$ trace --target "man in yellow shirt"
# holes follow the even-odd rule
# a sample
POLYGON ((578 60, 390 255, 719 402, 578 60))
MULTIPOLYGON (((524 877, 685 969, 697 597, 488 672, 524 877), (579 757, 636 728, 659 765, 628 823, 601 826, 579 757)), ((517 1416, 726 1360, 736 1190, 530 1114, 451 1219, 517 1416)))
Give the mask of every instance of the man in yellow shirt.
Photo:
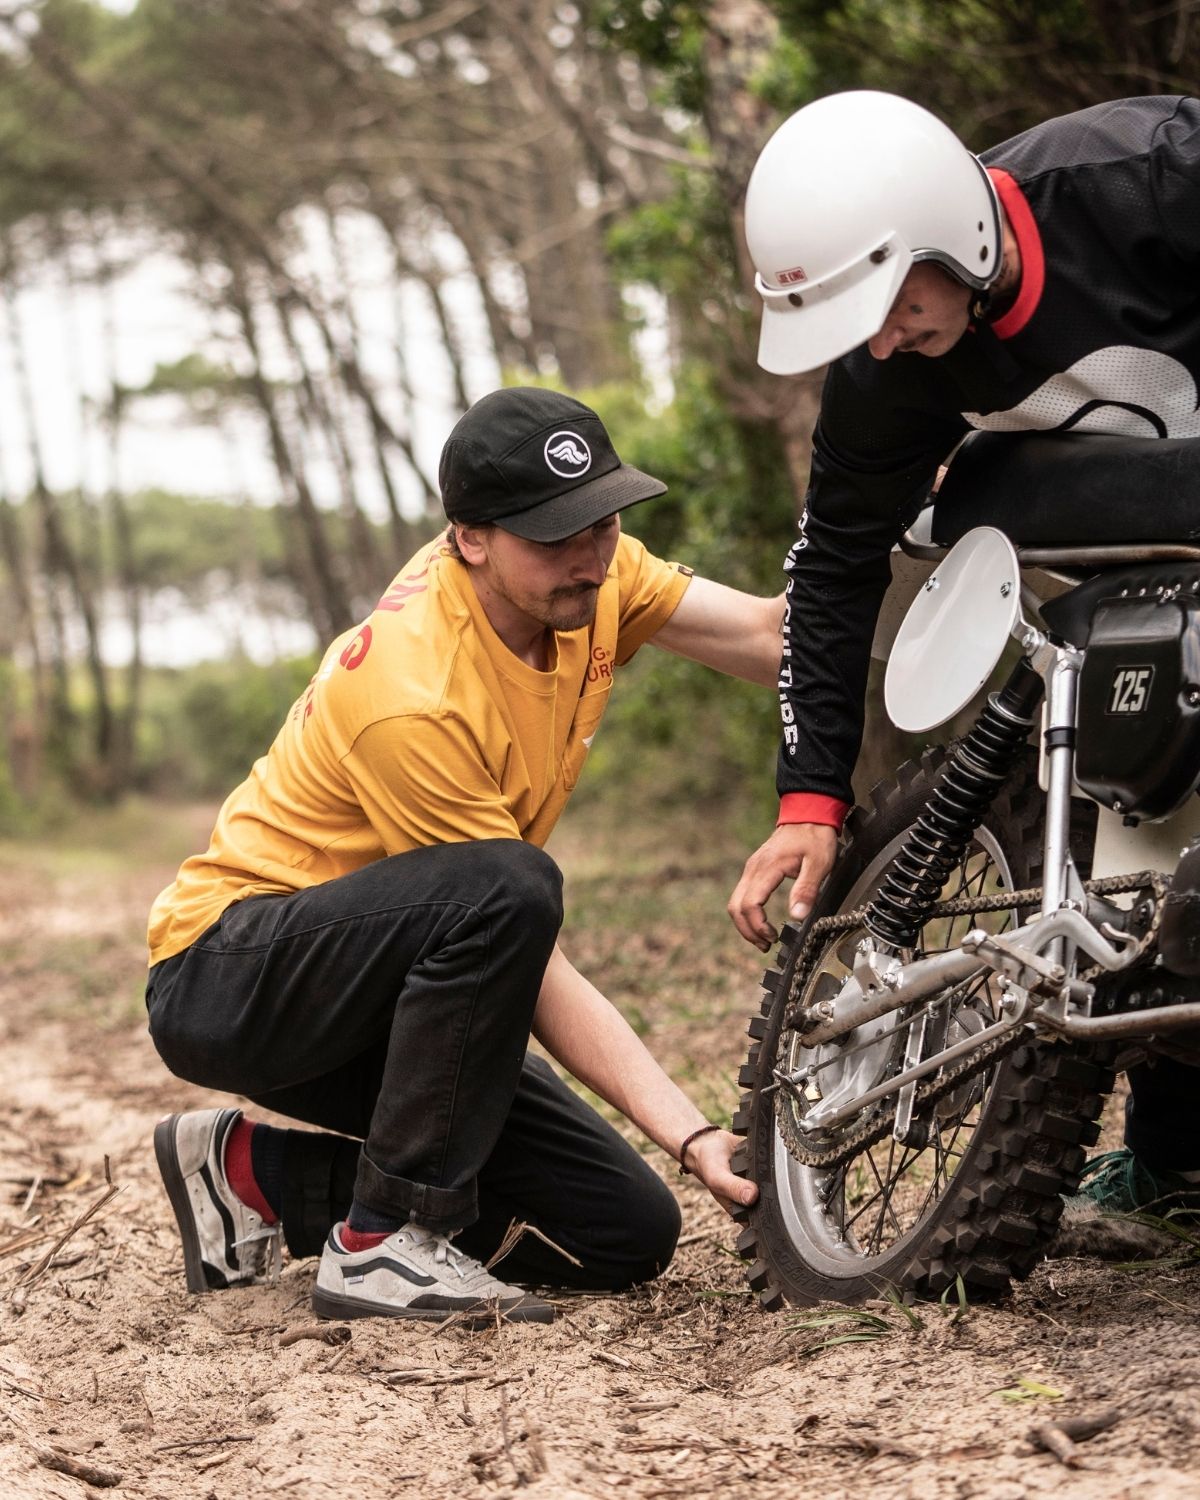
POLYGON ((483 1265, 514 1218, 536 1227, 507 1258, 506 1273, 523 1282, 614 1290, 657 1275, 671 1258, 680 1225, 676 1203, 654 1171, 526 1047, 531 1033, 568 1070, 629 1117, 729 1207, 752 1200, 755 1190, 729 1170, 735 1137, 705 1122, 608 1001, 573 968, 558 946, 562 877, 542 847, 575 785, 619 668, 647 641, 769 687, 778 673, 782 602, 744 595, 657 559, 620 530, 619 512, 666 487, 620 461, 597 414, 568 396, 533 388, 493 392, 461 418, 442 451, 440 481, 449 530, 406 565, 364 623, 334 642, 267 753, 222 807, 208 850, 187 860, 150 915, 149 1029, 166 1064, 181 1078, 243 1096, 321 1130, 279 1130, 226 1108, 175 1115, 156 1128, 155 1151, 183 1239, 187 1285, 193 1292, 258 1281, 278 1262, 281 1237, 295 1256, 321 1254, 313 1304, 319 1315, 433 1318, 497 1308, 513 1320, 550 1321, 552 1305, 490 1275, 483 1265))

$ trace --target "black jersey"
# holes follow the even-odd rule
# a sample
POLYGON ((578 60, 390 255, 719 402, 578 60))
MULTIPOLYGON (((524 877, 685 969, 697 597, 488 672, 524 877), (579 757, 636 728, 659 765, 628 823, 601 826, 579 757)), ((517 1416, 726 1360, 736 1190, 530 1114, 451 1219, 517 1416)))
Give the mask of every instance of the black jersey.
MULTIPOLYGON (((1200 434, 1200 100, 1175 96, 1120 100, 1051 120, 983 154, 1022 251, 1022 280, 1017 300, 1000 319, 971 328, 951 351, 938 358, 898 353, 881 362, 860 347, 829 367, 814 442, 812 476, 799 538, 787 558, 789 608, 780 688, 784 730, 778 770, 779 791, 851 801, 850 776, 861 742, 863 701, 874 623, 890 577, 888 553, 925 499, 938 466, 968 429, 1083 431, 1177 437, 1200 434)), ((804 820, 802 803, 791 820, 804 820)))

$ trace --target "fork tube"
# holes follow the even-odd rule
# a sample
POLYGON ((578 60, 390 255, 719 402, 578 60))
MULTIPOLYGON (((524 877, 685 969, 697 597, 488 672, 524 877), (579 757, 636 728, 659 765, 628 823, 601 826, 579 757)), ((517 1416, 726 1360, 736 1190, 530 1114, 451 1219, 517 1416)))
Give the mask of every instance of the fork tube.
MULTIPOLYGON (((1058 648, 1049 675, 1047 694, 1047 720, 1044 738, 1048 783, 1045 826, 1042 912, 1046 917, 1058 910, 1067 896, 1069 853, 1070 800, 1074 776, 1077 687, 1082 658, 1079 652, 1058 648)), ((1047 955, 1061 963, 1061 939, 1047 955)))

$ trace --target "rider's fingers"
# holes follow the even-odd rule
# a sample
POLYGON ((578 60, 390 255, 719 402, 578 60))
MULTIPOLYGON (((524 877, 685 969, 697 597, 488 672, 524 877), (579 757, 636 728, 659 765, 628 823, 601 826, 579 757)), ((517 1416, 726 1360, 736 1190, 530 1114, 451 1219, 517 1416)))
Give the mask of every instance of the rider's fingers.
POLYGON ((764 894, 760 894, 751 875, 746 871, 735 889, 726 908, 740 935, 763 951, 767 951, 777 938, 776 931, 766 916, 764 903, 774 886, 764 894))
POLYGON ((776 938, 775 930, 766 918, 762 906, 752 906, 731 911, 735 926, 742 937, 763 952, 768 952, 776 938))
POLYGON ((764 953, 776 942, 778 935, 776 929, 767 917, 763 907, 758 906, 751 909, 751 924, 755 942, 764 953))
POLYGON ((755 935, 743 911, 741 897, 741 886, 740 882, 727 903, 727 912, 740 936, 751 943, 756 941, 755 935))
POLYGON ((789 896, 789 913, 795 920, 802 921, 809 916, 816 899, 820 883, 819 878, 815 878, 812 869, 812 861, 806 859, 798 877, 793 884, 789 896))
POLYGON ((756 1202, 759 1196, 759 1190, 757 1184, 739 1178, 733 1195, 736 1203, 740 1206, 749 1206, 756 1202))
POLYGON ((744 925, 743 934, 765 953, 777 939, 776 930, 767 917, 763 904, 750 898, 742 907, 740 913, 744 925))
POLYGON ((803 921, 809 916, 815 903, 822 883, 832 864, 833 849, 826 850, 819 844, 813 844, 805 853, 796 879, 789 894, 789 913, 794 920, 803 921))

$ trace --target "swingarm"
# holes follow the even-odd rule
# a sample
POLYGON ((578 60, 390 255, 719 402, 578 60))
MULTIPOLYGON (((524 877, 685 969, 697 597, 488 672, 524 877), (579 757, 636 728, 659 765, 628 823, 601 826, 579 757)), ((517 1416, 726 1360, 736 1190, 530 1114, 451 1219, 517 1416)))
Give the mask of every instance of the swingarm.
POLYGON ((1008 980, 1009 993, 1018 990, 1052 1003, 1064 1000, 1082 1005, 1090 1001, 1094 986, 1069 976, 1061 964, 1042 958, 1042 950, 1063 938, 1085 952, 1107 971, 1123 968, 1136 957, 1137 939, 1109 927, 1114 942, 1101 937, 1082 914, 1064 908, 1049 917, 1041 917, 1000 938, 976 927, 966 934, 958 949, 906 963, 878 951, 869 936, 858 944, 852 973, 835 998, 819 1003, 810 1014, 811 1023, 799 1026, 806 1046, 820 1046, 856 1030, 861 1024, 965 982, 990 968, 1008 980))
POLYGON ((853 970, 835 998, 819 1002, 796 1028, 811 1061, 793 1070, 776 1069, 776 1085, 799 1097, 829 1068, 860 1047, 877 1047, 887 1034, 873 1029, 860 1044, 854 1036, 865 1025, 900 1009, 910 1012, 893 1030, 910 1029, 902 1070, 850 1098, 827 1097, 805 1111, 796 1124, 806 1134, 826 1131, 884 1098, 899 1093, 910 1120, 914 1084, 1019 1027, 1068 1039, 1175 1030, 1200 1025, 1200 1002, 1165 1006, 1131 1015, 1090 1015, 1095 984, 1069 975, 1063 965, 1044 956, 1046 949, 1068 947, 1087 954, 1099 968, 1111 973, 1127 967, 1139 957, 1139 939, 1105 922, 1103 936, 1082 913, 1064 907, 1048 917, 1040 917, 1001 937, 976 927, 966 934, 957 949, 906 963, 877 949, 869 936, 857 944, 853 970), (949 991, 960 990, 989 971, 999 975, 1003 994, 1000 1019, 951 1045, 938 1046, 928 1057, 921 1055, 949 991), (934 1001, 913 1014, 912 1007, 934 1001))

